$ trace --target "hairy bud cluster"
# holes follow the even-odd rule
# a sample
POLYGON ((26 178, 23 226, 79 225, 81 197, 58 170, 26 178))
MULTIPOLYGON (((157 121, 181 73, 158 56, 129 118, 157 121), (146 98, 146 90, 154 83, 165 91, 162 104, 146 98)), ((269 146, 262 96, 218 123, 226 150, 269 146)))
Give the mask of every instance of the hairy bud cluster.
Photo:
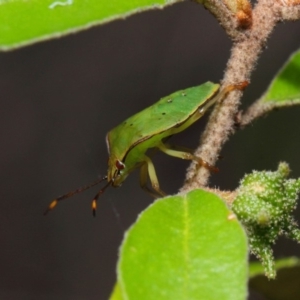
POLYGON ((300 191, 300 179, 286 179, 290 172, 289 166, 285 163, 280 163, 277 171, 273 172, 268 171, 254 172, 245 176, 241 181, 240 186, 237 190, 237 195, 232 205, 232 209, 246 229, 248 235, 251 252, 259 258, 264 266, 266 275, 270 278, 275 278, 276 274, 274 264, 273 252, 271 247, 279 235, 284 235, 300 243, 300 231, 296 223, 293 218, 292 213, 295 209, 297 204, 298 194, 300 191))

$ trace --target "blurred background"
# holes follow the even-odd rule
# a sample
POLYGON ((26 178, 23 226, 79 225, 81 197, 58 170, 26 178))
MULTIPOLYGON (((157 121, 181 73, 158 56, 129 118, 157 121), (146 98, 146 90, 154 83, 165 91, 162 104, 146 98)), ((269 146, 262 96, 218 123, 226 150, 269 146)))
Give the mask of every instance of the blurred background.
MULTIPOLYGON (((1 100, 0 135, 1 139, 0 220, 0 299, 73 299, 107 299, 116 280, 115 272, 119 246, 125 230, 131 225, 142 210, 154 200, 139 188, 138 172, 132 173, 120 189, 108 189, 99 202, 97 217, 93 219, 91 211, 91 201, 96 192, 95 188, 62 203, 52 212, 44 218, 43 212, 51 199, 92 181, 106 174, 108 157, 105 141, 106 133, 125 119, 171 92, 210 80, 216 82, 221 80, 230 52, 231 43, 218 23, 202 6, 187 1, 161 10, 151 11, 62 38, 41 43, 7 53, 0 53, 0 80, 1 100)), ((217 164, 221 171, 212 177, 211 186, 234 190, 244 174, 253 170, 276 170, 279 160, 290 162, 293 177, 300 177, 299 148, 299 119, 300 107, 292 107, 271 113, 268 117, 260 119, 232 137, 222 151, 223 159, 217 164)), ((243 108, 247 107, 264 92, 274 75, 293 51, 300 47, 300 22, 278 25, 267 46, 243 98, 243 108)), ((154 160, 162 189, 169 193, 175 193, 182 185, 188 163, 159 153, 154 160)), ((173 138, 174 144, 195 148, 207 118, 203 118, 186 131, 173 138)), ((276 247, 275 256, 298 255, 300 247, 295 243, 281 239, 276 247)), ((250 299, 266 299, 254 292, 250 299)))

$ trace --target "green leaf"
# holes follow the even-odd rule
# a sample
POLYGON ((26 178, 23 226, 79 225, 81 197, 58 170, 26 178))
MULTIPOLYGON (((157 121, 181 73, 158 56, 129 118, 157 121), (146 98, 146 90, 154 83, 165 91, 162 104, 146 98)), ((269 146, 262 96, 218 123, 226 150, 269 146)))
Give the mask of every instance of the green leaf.
POLYGON ((201 190, 194 190, 186 195, 169 197, 158 200, 142 213, 136 222, 126 234, 120 253, 120 259, 118 265, 118 280, 124 299, 158 299, 162 300, 201 299, 209 300, 222 299, 242 300, 246 298, 247 293, 246 289, 248 274, 247 260, 248 256, 246 235, 243 229, 235 217, 222 200, 214 194, 201 190))
POLYGON ((120 286, 117 282, 114 287, 113 291, 109 299, 110 300, 124 300, 123 296, 122 295, 121 288, 120 290, 120 286))
POLYGON ((291 56, 283 67, 275 77, 272 82, 262 100, 262 103, 271 103, 277 106, 283 106, 291 104, 300 104, 300 51, 297 51, 291 56))
MULTIPOLYGON (((275 260, 275 270, 277 271, 286 268, 291 268, 296 266, 300 266, 300 259, 296 257, 289 257, 287 258, 286 258, 275 260)), ((249 266, 249 278, 252 278, 256 276, 263 275, 265 274, 264 268, 260 262, 251 262, 249 266)))
POLYGON ((106 23, 113 20, 127 17, 134 13, 140 12, 155 8, 162 8, 169 5, 183 0, 99 0, 61 0, 57 1, 53 0, 0 0, 0 50, 7 50, 35 42, 55 37, 85 29, 95 25, 106 23))

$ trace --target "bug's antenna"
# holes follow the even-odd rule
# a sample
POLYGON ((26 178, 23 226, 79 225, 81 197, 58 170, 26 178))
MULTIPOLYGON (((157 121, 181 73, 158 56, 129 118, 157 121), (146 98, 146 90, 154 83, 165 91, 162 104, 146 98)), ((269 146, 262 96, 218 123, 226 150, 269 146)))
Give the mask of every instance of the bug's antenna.
MULTIPOLYGON (((46 210, 45 209, 44 215, 48 214, 51 210, 53 210, 58 203, 58 202, 66 199, 71 197, 76 194, 80 193, 98 184, 107 179, 107 176, 104 177, 95 181, 94 182, 79 188, 73 191, 67 193, 55 199, 51 202, 46 210)), ((106 189, 106 187, 112 182, 108 182, 110 183, 106 185, 105 186, 101 191, 106 189)))
POLYGON ((96 216, 97 202, 98 198, 103 194, 107 187, 111 185, 112 181, 109 181, 95 196, 92 202, 92 210, 94 218, 96 216))

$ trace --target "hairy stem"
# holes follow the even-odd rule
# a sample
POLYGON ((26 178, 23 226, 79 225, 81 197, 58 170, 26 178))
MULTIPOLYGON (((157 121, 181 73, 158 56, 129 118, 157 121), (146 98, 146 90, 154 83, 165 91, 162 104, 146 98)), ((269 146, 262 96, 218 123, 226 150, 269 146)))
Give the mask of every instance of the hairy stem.
MULTIPOLYGON (((248 29, 242 32, 236 37, 231 51, 231 55, 227 64, 222 84, 223 87, 234 84, 237 84, 246 81, 250 81, 250 77, 255 67, 259 57, 266 44, 266 42, 276 25, 282 18, 282 7, 286 4, 279 0, 258 0, 252 14, 253 20, 252 26, 248 29)), ((210 164, 215 165, 223 145, 228 139, 231 133, 233 133, 234 120, 239 108, 240 100, 242 96, 242 92, 237 90, 230 93, 225 100, 217 105, 211 115, 206 128, 200 139, 200 147, 196 150, 195 155, 199 156, 210 164)), ((200 166, 193 162, 188 169, 185 182, 180 192, 187 192, 188 190, 207 185, 210 175, 210 170, 200 166)))

